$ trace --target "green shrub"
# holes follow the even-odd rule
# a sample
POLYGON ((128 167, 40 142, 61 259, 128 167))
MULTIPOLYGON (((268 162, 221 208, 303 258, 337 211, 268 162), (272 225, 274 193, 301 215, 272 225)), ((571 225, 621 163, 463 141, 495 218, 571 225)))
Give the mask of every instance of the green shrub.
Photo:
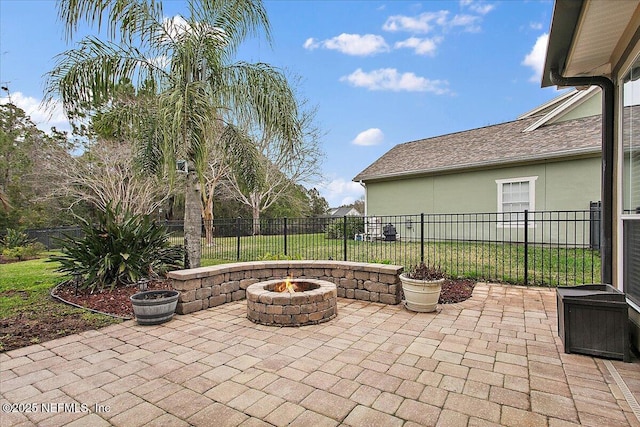
POLYGON ((181 268, 185 250, 178 246, 171 246, 168 239, 168 234, 162 226, 156 223, 147 215, 132 215, 117 208, 107 207, 106 211, 99 213, 97 224, 93 226, 87 222, 82 226, 84 237, 80 238, 67 237, 61 241, 62 255, 52 256, 50 260, 61 262, 58 271, 71 275, 79 275, 83 280, 82 287, 92 291, 108 287, 112 288, 116 286, 134 284, 140 279, 162 274, 171 269, 181 268))
POLYGON ((11 260, 16 259, 20 261, 31 258, 36 258, 42 252, 46 249, 42 243, 38 242, 33 242, 35 243, 30 243, 25 246, 20 246, 8 247, 2 250, 2 255, 6 258, 11 260))
MULTIPOLYGON (((357 234, 364 233, 364 219, 361 217, 346 217, 346 236, 352 239, 357 234)), ((339 218, 332 221, 328 226, 326 232, 326 237, 329 239, 340 239, 344 238, 344 230, 345 218, 339 218)))
POLYGON ((2 240, 1 239, 2 246, 6 249, 21 247, 25 247, 29 245, 32 241, 27 234, 18 230, 14 229, 8 228, 6 234, 2 240))

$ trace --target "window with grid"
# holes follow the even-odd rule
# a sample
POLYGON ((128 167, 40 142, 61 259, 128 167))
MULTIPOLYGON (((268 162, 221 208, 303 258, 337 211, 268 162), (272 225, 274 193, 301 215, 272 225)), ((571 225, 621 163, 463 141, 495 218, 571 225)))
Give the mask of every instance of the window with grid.
POLYGON ((524 210, 532 211, 535 210, 535 181, 538 177, 525 177, 523 178, 517 178, 501 180, 496 180, 498 187, 498 212, 503 213, 502 219, 505 226, 524 226, 524 210))

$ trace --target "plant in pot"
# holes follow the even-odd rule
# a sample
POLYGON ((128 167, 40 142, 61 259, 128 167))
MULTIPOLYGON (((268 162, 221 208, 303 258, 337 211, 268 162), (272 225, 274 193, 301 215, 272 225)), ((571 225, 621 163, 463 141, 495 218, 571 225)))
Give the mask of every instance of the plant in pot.
POLYGON ((429 266, 422 262, 415 266, 411 267, 409 271, 400 275, 400 278, 405 298, 405 305, 409 310, 419 312, 431 312, 435 311, 440 295, 442 285, 446 279, 446 275, 439 267, 429 266))

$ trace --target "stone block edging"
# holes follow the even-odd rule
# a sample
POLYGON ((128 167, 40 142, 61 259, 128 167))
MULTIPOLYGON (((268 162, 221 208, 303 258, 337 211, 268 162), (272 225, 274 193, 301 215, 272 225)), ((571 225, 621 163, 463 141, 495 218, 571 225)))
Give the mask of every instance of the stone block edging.
POLYGON ((170 272, 168 276, 172 281, 173 288, 181 292, 176 310, 177 314, 186 314, 234 301, 245 299, 247 287, 257 282, 288 277, 316 279, 329 281, 336 284, 338 297, 389 304, 399 304, 401 300, 401 285, 399 277, 404 270, 403 266, 342 261, 283 260, 281 261, 259 261, 224 264, 170 272))

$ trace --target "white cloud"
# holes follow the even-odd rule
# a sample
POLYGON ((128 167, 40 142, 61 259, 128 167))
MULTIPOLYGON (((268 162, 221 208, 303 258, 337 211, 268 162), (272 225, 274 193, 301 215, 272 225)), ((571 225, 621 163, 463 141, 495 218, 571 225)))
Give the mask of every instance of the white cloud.
POLYGON ((544 64, 549 37, 548 33, 545 33, 538 37, 532 49, 525 57, 522 64, 533 69, 534 75, 528 80, 535 83, 540 83, 544 64))
POLYGON ((148 58, 147 61, 152 64, 160 68, 167 68, 170 64, 170 59, 169 57, 165 55, 150 58, 148 58))
POLYGON ((319 190, 321 194, 328 202, 331 207, 335 207, 352 203, 364 195, 364 189, 360 184, 352 181, 348 181, 343 178, 338 177, 329 182, 319 185, 319 190))
POLYGON ((529 25, 529 27, 530 29, 538 31, 543 29, 543 24, 539 22, 531 22, 529 25))
POLYGON ((200 37, 205 37, 216 40, 225 45, 227 39, 226 34, 222 28, 212 26, 206 23, 196 23, 192 25, 180 15, 175 16, 171 18, 165 17, 163 21, 163 32, 162 36, 165 41, 167 37, 174 39, 180 38, 183 34, 190 33, 194 33, 198 32, 200 37))
POLYGON ((308 38, 303 45, 304 48, 308 50, 313 50, 319 47, 320 47, 320 43, 316 40, 313 38, 308 38))
POLYGON ((188 22, 180 15, 177 15, 172 18, 164 18, 163 23, 164 29, 168 36, 172 38, 176 38, 181 35, 191 30, 191 28, 188 22))
POLYGON ((419 15, 415 16, 394 15, 389 17, 383 25, 383 30, 391 32, 397 32, 402 31, 417 34, 423 34, 433 32, 438 28, 445 30, 456 28, 460 28, 464 31, 469 32, 477 32, 481 29, 480 24, 482 20, 482 16, 492 10, 494 6, 486 5, 482 6, 478 5, 474 6, 473 5, 469 8, 477 14, 457 14, 450 18, 450 11, 446 10, 442 10, 435 12, 425 12, 419 15))
POLYGON ((352 142, 353 144, 363 146, 370 146, 377 145, 383 142, 384 138, 383 132, 378 128, 371 128, 361 132, 360 132, 352 142))
POLYGON ((459 4, 463 7, 468 7, 472 11, 481 15, 485 15, 494 9, 495 5, 486 3, 482 1, 466 0, 461 0, 459 4))
POLYGON ((437 46, 443 39, 442 37, 426 38, 409 37, 411 38, 398 42, 396 42, 394 46, 395 49, 403 48, 407 48, 414 49, 415 53, 419 55, 425 55, 434 56, 437 46))
POLYGON ((25 95, 20 92, 15 92, 11 93, 11 101, 8 96, 0 98, 0 104, 6 104, 10 101, 23 110, 27 114, 40 130, 49 133, 52 126, 61 131, 70 131, 71 128, 60 102, 56 100, 52 105, 52 109, 48 110, 41 104, 41 100, 25 95))
POLYGON ((479 32, 481 29, 479 23, 482 19, 478 16, 464 14, 460 15, 455 15, 446 25, 451 28, 456 27, 462 27, 463 30, 467 32, 479 32))
POLYGON ((321 47, 332 50, 336 50, 347 55, 360 56, 366 56, 389 51, 389 47, 382 36, 370 34, 361 35, 357 34, 350 34, 344 33, 335 37, 321 41, 311 38, 307 39, 303 45, 305 49, 312 50, 321 47))
POLYGON ((348 76, 341 77, 340 81, 346 82, 356 87, 363 87, 370 90, 393 91, 424 92, 431 92, 439 95, 449 93, 448 82, 443 80, 432 80, 418 76, 412 72, 400 73, 395 68, 387 68, 375 70, 368 73, 359 68, 348 76))
POLYGON ((414 17, 410 16, 398 15, 390 16, 383 25, 383 30, 393 32, 404 31, 414 33, 428 33, 434 30, 435 25, 445 26, 447 21, 448 11, 442 10, 437 12, 426 12, 414 17))

